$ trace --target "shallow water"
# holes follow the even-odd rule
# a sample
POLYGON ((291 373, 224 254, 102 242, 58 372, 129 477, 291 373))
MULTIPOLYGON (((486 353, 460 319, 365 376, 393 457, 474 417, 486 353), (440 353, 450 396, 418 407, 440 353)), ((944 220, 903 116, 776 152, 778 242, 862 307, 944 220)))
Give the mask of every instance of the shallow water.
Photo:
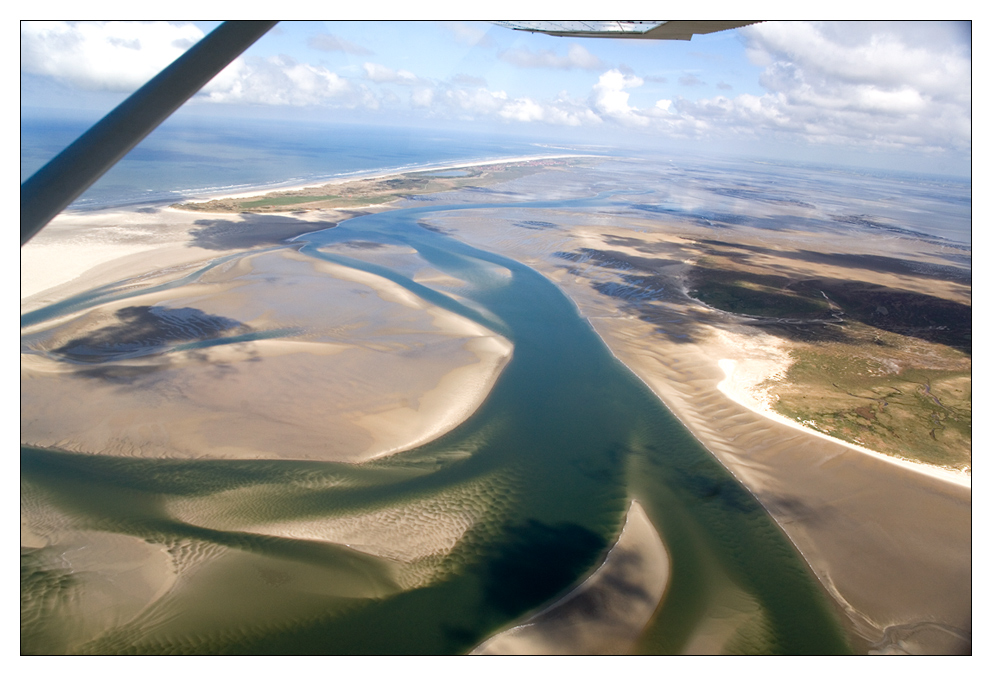
MULTIPOLYGON (((848 650, 832 610, 803 561, 764 510, 662 405, 654 394, 613 356, 574 305, 554 284, 521 263, 468 246, 417 223, 423 215, 465 206, 435 206, 363 216, 293 242, 301 253, 386 277, 425 299, 506 335, 515 351, 487 400, 469 420, 442 437, 417 449, 359 465, 297 461, 180 461, 77 455, 25 447, 21 456, 22 480, 31 494, 74 520, 75 528, 126 534, 175 549, 223 551, 225 555, 179 573, 182 583, 125 626, 114 628, 76 648, 82 652, 195 653, 442 654, 467 652, 491 635, 561 594, 596 567, 617 536, 630 498, 639 498, 672 554, 672 586, 637 647, 643 653, 682 653, 699 624, 747 601, 752 610, 725 649, 734 653, 839 654, 848 650), (320 248, 350 239, 410 246, 435 268, 466 283, 458 292, 486 313, 390 270, 320 248), (404 559, 293 535, 294 528, 384 529, 433 542, 458 533, 443 553, 404 559)), ((21 575, 37 582, 21 595, 35 621, 22 628, 23 652, 59 652, 58 639, 37 627, 58 617, 58 582, 46 581, 44 558, 35 553, 26 557, 21 575)), ((26 318, 28 324, 131 295, 139 307, 143 292, 123 291, 123 283, 85 294, 26 318)), ((601 202, 593 201, 514 203, 512 207, 580 207, 601 202)), ((195 349, 179 341, 171 349, 195 349)), ((196 272, 175 285, 197 280, 196 272)))

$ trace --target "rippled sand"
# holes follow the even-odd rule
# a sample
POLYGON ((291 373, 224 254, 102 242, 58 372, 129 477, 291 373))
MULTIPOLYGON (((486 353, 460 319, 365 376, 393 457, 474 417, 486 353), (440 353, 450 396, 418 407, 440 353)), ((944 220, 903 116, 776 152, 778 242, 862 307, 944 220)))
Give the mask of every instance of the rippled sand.
POLYGON ((471 652, 477 655, 585 655, 628 654, 632 652, 641 633, 661 602, 669 583, 671 563, 663 542, 639 503, 635 499, 628 510, 623 531, 601 566, 585 580, 561 599, 515 626, 503 631, 489 639, 471 652))

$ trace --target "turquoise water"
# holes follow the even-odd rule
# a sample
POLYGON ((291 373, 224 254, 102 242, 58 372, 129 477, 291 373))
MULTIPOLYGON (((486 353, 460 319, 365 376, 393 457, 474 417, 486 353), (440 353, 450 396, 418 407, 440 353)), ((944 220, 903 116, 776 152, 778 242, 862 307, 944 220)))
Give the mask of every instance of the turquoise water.
MULTIPOLYGON (((486 401, 470 419, 446 435, 420 448, 360 465, 288 461, 184 461, 88 456, 24 447, 21 455, 22 481, 63 512, 73 514, 78 528, 134 535, 153 543, 197 542, 260 558, 283 575, 329 576, 338 591, 320 594, 305 586, 282 592, 279 602, 299 609, 270 622, 260 621, 273 597, 262 582, 238 574, 187 584, 187 596, 160 600, 161 612, 87 643, 85 652, 323 654, 443 654, 467 652, 495 632, 555 598, 595 568, 617 536, 630 498, 639 498, 665 541, 674 562, 670 590, 637 648, 644 653, 679 653, 695 628, 722 603, 716 590, 728 585, 756 601, 762 612, 730 645, 733 652, 826 655, 848 651, 832 609, 801 558, 754 498, 729 475, 642 383, 613 356, 573 304, 552 282, 520 263, 470 246, 417 224, 426 214, 465 206, 409 209, 364 216, 304 237, 290 245, 304 254, 385 276, 422 297, 505 335, 514 345, 513 355, 486 401), (383 561, 347 548, 308 540, 254 534, 241 529, 197 526, 176 517, 165 506, 181 499, 219 500, 235 494, 230 520, 269 522, 363 514, 430 501, 480 515, 447 556, 429 563, 429 582, 410 590, 395 586, 383 561), (437 269, 466 282, 459 294, 490 311, 488 316, 386 268, 322 252, 320 246, 354 239, 408 245, 437 269), (489 273, 492 264, 510 270, 510 279, 489 273), (215 613, 219 619, 201 622, 199 613, 215 613)), ((123 283, 84 294, 29 320, 28 324, 121 297, 123 283)), ((21 569, 40 598, 51 592, 36 555, 29 554, 21 569)), ((31 626, 21 634, 29 652, 46 650, 42 635, 31 626)), ((595 201, 520 204, 513 207, 583 207, 595 201)))

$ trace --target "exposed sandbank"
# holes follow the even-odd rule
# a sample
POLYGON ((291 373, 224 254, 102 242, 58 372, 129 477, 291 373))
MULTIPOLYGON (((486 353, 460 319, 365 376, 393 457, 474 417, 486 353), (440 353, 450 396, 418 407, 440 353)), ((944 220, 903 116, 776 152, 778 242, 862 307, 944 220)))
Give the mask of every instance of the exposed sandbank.
POLYGON ((24 354, 21 368, 22 442, 83 452, 166 457, 304 458, 358 462, 417 446, 456 427, 481 405, 512 353, 510 342, 467 319, 425 302, 392 281, 283 249, 252 254, 204 273, 198 282, 114 302, 46 324, 35 349, 43 351, 113 332, 138 331, 154 340, 151 327, 122 328, 119 312, 136 305, 195 312, 256 331, 291 331, 290 335, 98 363, 56 362, 39 354, 24 354), (266 281, 274 274, 284 283, 273 285, 266 281), (322 311, 312 312, 317 297, 322 311))
POLYGON ((661 602, 670 581, 671 560, 664 544, 640 503, 633 500, 628 510, 623 530, 601 566, 565 596, 522 622, 493 636, 472 651, 476 655, 617 655, 631 653, 641 633, 661 602))

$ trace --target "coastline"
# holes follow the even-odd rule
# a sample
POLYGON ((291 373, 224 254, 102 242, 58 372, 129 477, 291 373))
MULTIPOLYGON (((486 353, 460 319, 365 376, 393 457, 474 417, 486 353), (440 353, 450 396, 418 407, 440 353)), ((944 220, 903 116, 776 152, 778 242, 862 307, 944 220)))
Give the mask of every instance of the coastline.
MULTIPOLYGON (((128 256, 150 252, 168 246, 187 248, 192 250, 173 249, 156 262, 158 268, 185 264, 210 258, 208 250, 198 256, 190 231, 198 225, 198 221, 213 220, 237 223, 242 215, 235 213, 192 212, 152 203, 61 212, 21 250, 20 296, 22 302, 82 278, 99 266, 105 266, 128 256)), ((507 157, 460 162, 420 165, 407 169, 387 169, 327 180, 275 187, 260 186, 232 192, 222 192, 184 200, 191 203, 205 203, 213 200, 259 196, 277 191, 297 190, 397 176, 407 173, 453 170, 477 166, 508 164, 519 162, 597 156, 573 153, 507 157)), ((287 234, 287 241, 306 233, 325 228, 359 214, 391 208, 395 198, 383 203, 356 207, 332 207, 292 216, 296 220, 314 224, 312 228, 287 234)), ((86 282, 96 287, 103 280, 112 281, 113 271, 108 271, 86 282)), ((52 303, 53 297, 46 297, 41 304, 52 303)))
MULTIPOLYGON (((924 474, 935 479, 971 488, 971 472, 959 471, 884 454, 828 435, 783 416, 772 410, 765 401, 760 400, 755 396, 762 394, 760 387, 747 383, 742 383, 739 377, 735 378, 741 364, 750 360, 719 359, 718 363, 726 377, 718 383, 717 388, 733 401, 755 413, 775 422, 804 432, 825 440, 895 465, 907 470, 924 474)), ((765 377, 771 377, 777 370, 772 367, 765 377)))
MULTIPOLYGON (((472 160, 467 162, 414 165, 409 168, 392 168, 358 173, 351 175, 316 181, 309 181, 298 184, 294 183, 276 187, 267 187, 249 188, 242 191, 213 193, 208 197, 190 197, 184 201, 191 203, 202 203, 220 199, 228 199, 254 197, 276 192, 302 190, 333 185, 339 185, 372 179, 384 178, 413 173, 454 170, 473 167, 515 163, 519 162, 586 157, 598 157, 597 155, 583 154, 542 154, 544 155, 504 157, 493 159, 472 160)), ((350 211, 358 208, 347 207, 350 211)))
MULTIPOLYGON (((765 507, 797 548, 869 650, 889 650, 888 637, 920 620, 919 608, 929 608, 948 627, 962 627, 953 612, 962 606, 961 587, 947 583, 968 575, 970 561, 962 556, 962 543, 970 543, 970 483, 922 471, 899 461, 829 437, 821 438, 811 429, 769 416, 740 392, 720 361, 741 363, 747 352, 746 344, 729 350, 711 337, 688 343, 659 339, 630 317, 598 315, 603 306, 580 296, 585 284, 568 286, 569 294, 610 349, 765 507), (918 562, 936 560, 933 566, 916 570, 918 562)), ((128 255, 115 256, 113 251, 69 281, 37 291, 31 298, 76 284, 85 277, 91 289, 93 279, 119 279, 121 269, 136 269, 153 261, 179 267, 219 255, 214 250, 190 248, 191 238, 178 221, 166 246, 136 243, 128 255)), ((327 227, 327 212, 314 212, 297 222, 327 227)), ((384 453, 402 450, 395 441, 377 440, 384 453)), ((239 214, 220 219, 235 224, 239 214)), ((348 215, 367 210, 347 208, 348 215)), ((557 279, 542 271, 563 287, 561 275, 557 279)), ((189 214, 192 220, 202 218, 202 214, 189 214)))

